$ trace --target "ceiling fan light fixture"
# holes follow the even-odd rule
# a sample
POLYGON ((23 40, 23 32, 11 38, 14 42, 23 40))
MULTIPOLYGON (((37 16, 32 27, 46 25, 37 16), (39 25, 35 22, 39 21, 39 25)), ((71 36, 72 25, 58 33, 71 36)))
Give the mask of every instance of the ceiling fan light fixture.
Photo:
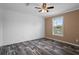
POLYGON ((50 6, 49 8, 47 3, 42 3, 41 7, 35 7, 36 9, 40 9, 39 12, 46 13, 50 11, 47 9, 53 9, 54 7, 55 6, 50 6))
POLYGON ((46 13, 48 11, 44 9, 43 8, 41 12, 44 13, 46 13))

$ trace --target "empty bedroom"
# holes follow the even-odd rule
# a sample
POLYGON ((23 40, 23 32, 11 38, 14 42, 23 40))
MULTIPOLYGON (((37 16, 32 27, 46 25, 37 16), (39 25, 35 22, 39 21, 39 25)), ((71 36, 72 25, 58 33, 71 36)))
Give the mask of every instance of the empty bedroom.
POLYGON ((0 55, 79 55, 79 3, 0 3, 0 55))

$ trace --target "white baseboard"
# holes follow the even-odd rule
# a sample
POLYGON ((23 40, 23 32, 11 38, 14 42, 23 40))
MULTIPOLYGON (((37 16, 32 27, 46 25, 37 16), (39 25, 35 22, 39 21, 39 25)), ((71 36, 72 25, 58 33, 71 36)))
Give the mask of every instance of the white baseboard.
POLYGON ((79 45, 72 43, 64 41, 51 38, 47 37, 45 38, 53 40, 60 42, 68 44, 79 47, 79 45))
POLYGON ((2 46, 1 44, 0 47, 10 45, 23 42, 28 41, 35 40, 42 39, 44 37, 35 39, 26 40, 15 42, 8 43, 4 42, 3 42, 2 46), (4 43, 5 43, 5 44, 4 45, 4 43))

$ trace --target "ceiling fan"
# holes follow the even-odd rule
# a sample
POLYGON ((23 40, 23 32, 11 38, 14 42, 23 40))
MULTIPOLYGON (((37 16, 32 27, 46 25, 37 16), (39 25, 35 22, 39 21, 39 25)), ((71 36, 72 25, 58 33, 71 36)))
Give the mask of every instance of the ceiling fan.
POLYGON ((39 12, 49 12, 48 8, 49 9, 53 9, 55 7, 53 6, 48 7, 47 3, 44 3, 40 6, 42 7, 35 7, 36 9, 40 9, 39 12))

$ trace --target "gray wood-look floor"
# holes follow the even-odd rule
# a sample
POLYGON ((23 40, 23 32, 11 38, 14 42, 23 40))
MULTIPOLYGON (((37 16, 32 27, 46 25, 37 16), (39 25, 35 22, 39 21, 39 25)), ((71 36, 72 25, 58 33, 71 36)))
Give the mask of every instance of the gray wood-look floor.
POLYGON ((19 43, 14 44, 1 47, 0 48, 0 55, 79 55, 79 47, 72 46, 67 44, 62 43, 51 40, 47 39, 40 39, 36 40, 33 40, 19 43))

